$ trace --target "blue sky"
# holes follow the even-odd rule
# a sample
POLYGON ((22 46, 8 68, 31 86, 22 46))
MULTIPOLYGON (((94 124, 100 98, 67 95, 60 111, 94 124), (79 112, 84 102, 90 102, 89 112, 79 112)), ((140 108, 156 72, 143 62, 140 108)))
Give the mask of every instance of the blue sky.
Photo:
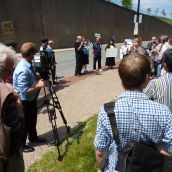
MULTIPOLYGON (((141 6, 141 12, 146 13, 147 9, 150 8, 151 8, 152 12, 150 13, 153 15, 155 15, 155 11, 158 7, 159 8, 159 12, 158 15, 162 16, 161 11, 164 9, 167 15, 167 17, 172 19, 172 14, 171 16, 172 10, 172 0, 140 0, 141 6)), ((138 0, 133 0, 133 7, 136 11, 137 7, 138 0)), ((121 2, 121 0, 110 0, 113 1, 118 4, 122 3, 121 2)))
MULTIPOLYGON (((148 8, 151 8, 152 10, 152 14, 155 14, 154 10, 155 11, 158 7, 159 9, 159 13, 157 14, 161 15, 161 11, 164 9, 167 14, 168 19, 169 18, 172 18, 171 12, 172 14, 172 0, 140 0, 141 6, 141 11, 146 12, 147 7, 148 8)), ((135 9, 136 9, 138 1, 139 0, 133 0, 133 4, 135 9)))

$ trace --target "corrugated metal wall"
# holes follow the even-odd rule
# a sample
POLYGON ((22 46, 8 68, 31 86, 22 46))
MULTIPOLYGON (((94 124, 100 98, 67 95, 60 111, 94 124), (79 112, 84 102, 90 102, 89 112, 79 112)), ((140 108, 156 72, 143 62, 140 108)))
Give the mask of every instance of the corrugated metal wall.
MULTIPOLYGON (((113 4, 106 2, 102 0, 28 0, 1 0, 0 13, 0 21, 13 21, 15 37, 19 45, 27 41, 31 41, 36 43, 37 47, 39 47, 41 38, 46 38, 53 39, 56 43, 56 48, 73 47, 73 43, 77 35, 83 34, 88 36, 89 40, 94 40, 94 33, 101 33, 103 43, 107 42, 113 34, 117 36, 117 41, 122 41, 126 38, 132 38, 133 34, 133 26, 134 28, 133 17, 134 13, 128 10, 113 4)), ((143 19, 143 23, 140 27, 140 34, 144 40, 150 39, 151 35, 160 35, 165 33, 172 36, 172 26, 164 23, 152 17, 144 16, 143 19)), ((0 42, 3 42, 3 34, 2 27, 0 27, 0 42)))

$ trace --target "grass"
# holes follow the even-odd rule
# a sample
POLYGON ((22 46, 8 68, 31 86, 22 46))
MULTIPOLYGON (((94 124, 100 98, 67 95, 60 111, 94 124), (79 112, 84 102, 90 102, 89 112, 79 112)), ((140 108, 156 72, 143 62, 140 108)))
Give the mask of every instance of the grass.
POLYGON ((97 170, 95 156, 93 142, 93 140, 95 136, 96 127, 97 115, 94 115, 94 116, 90 118, 85 122, 81 123, 80 127, 75 130, 74 132, 75 134, 71 137, 69 138, 69 142, 68 144, 66 140, 60 147, 60 152, 64 155, 63 162, 60 163, 56 161, 57 155, 57 151, 56 149, 50 152, 49 152, 42 157, 42 159, 34 163, 28 170, 28 172, 89 172, 96 172, 97 170))
POLYGON ((161 20, 171 25, 172 25, 172 20, 163 18, 158 18, 161 20))

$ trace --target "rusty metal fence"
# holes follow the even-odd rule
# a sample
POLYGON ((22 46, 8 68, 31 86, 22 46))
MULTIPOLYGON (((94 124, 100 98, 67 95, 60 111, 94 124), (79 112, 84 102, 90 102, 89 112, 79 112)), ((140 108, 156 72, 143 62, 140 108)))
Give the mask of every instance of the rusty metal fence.
MULTIPOLYGON (((16 40, 20 46, 24 42, 28 41, 35 42, 38 48, 40 44, 40 40, 43 38, 53 39, 56 43, 56 48, 73 47, 73 43, 77 35, 87 35, 90 40, 93 41, 95 33, 100 33, 102 37, 102 42, 106 43, 114 34, 117 39, 118 43, 122 41, 126 38, 132 38, 134 25, 133 20, 134 12, 121 7, 102 0, 34 0, 1 0, 0 11, 0 19, 1 23, 0 32, 0 42, 6 42, 12 40, 16 40)), ((172 26, 165 23, 153 17, 143 15, 143 22, 140 27, 139 35, 143 37, 144 40, 149 40, 153 34, 159 36, 162 34, 172 35, 172 26)))

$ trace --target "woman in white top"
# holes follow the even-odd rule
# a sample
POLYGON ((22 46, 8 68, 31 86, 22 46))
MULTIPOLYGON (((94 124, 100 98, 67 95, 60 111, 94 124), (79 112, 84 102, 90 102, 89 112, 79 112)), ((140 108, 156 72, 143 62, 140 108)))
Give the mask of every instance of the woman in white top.
POLYGON ((113 41, 111 40, 107 45, 105 49, 106 56, 106 60, 105 65, 108 66, 109 69, 113 69, 113 67, 115 64, 115 59, 117 52, 116 54, 117 50, 116 52, 116 46, 115 46, 113 41))
POLYGON ((121 58, 122 59, 129 54, 130 50, 130 46, 126 44, 128 43, 126 42, 125 40, 123 45, 122 45, 120 50, 121 58))

